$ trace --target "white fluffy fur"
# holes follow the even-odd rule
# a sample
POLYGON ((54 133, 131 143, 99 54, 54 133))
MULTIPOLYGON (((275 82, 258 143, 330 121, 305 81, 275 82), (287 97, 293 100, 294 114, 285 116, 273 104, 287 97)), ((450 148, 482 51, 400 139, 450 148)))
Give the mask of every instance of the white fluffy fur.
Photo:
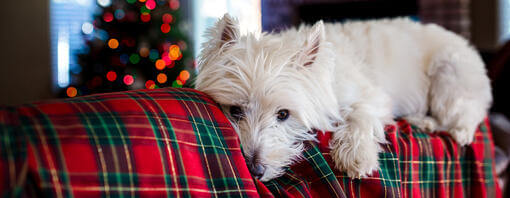
POLYGON ((476 51, 462 38, 436 25, 424 25, 405 19, 381 20, 340 24, 324 24, 320 21, 313 26, 303 26, 277 34, 255 33, 240 36, 237 21, 225 15, 208 33, 210 41, 204 44, 199 63, 199 73, 196 80, 196 88, 212 96, 224 109, 238 133, 248 162, 262 164, 266 169, 260 180, 266 181, 281 175, 284 168, 299 158, 305 140, 315 140, 315 136, 308 132, 313 129, 334 131, 331 154, 337 168, 348 173, 351 177, 360 177, 368 175, 378 168, 378 155, 380 144, 385 142, 383 125, 391 123, 394 117, 404 117, 414 124, 428 131, 440 129, 449 131, 460 145, 472 143, 475 130, 486 114, 492 100, 489 81, 482 61, 476 51), (244 118, 236 122, 228 113, 231 106, 241 106, 245 113, 244 118), (289 109, 290 118, 282 122, 276 120, 276 113, 281 109, 289 109), (254 155, 258 155, 257 162, 253 162, 254 155))

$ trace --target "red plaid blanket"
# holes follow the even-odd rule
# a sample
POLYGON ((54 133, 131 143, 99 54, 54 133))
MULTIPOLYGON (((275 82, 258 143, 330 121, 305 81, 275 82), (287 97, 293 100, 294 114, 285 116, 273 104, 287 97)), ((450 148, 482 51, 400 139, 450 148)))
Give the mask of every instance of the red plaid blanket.
POLYGON ((244 161, 236 135, 225 116, 210 98, 196 91, 189 89, 158 89, 151 91, 136 91, 97 95, 25 105, 15 108, 0 108, 0 185, 0 196, 5 197, 162 197, 222 197, 226 196, 243 197, 258 196, 255 186, 244 161))
POLYGON ((387 138, 390 143, 384 146, 385 150, 380 156, 381 169, 370 177, 362 179, 352 179, 330 168, 331 162, 327 147, 328 134, 318 133, 320 143, 308 142, 303 161, 289 168, 284 176, 265 183, 252 180, 244 161, 236 134, 216 104, 208 97, 192 89, 165 89, 132 91, 88 96, 64 100, 49 101, 13 107, 0 107, 0 197, 193 197, 255 197, 259 196, 320 197, 502 197, 495 179, 492 138, 486 122, 476 134, 476 141, 469 147, 458 147, 446 133, 430 134, 424 133, 410 126, 404 121, 399 121, 397 126, 387 126, 387 138))
POLYGON ((351 178, 331 168, 334 165, 329 154, 328 143, 331 133, 318 133, 319 143, 309 142, 308 147, 304 153, 305 160, 290 167, 286 174, 281 177, 265 183, 257 182, 258 189, 263 197, 368 197, 474 197, 478 198, 487 197, 501 197, 502 195, 497 183, 494 165, 494 148, 492 138, 487 120, 481 125, 475 135, 475 141, 468 147, 459 147, 446 132, 441 132, 432 134, 424 132, 410 125, 404 120, 399 120, 396 126, 386 126, 386 138, 389 143, 383 146, 384 150, 379 156, 380 168, 369 177, 361 179, 351 178))

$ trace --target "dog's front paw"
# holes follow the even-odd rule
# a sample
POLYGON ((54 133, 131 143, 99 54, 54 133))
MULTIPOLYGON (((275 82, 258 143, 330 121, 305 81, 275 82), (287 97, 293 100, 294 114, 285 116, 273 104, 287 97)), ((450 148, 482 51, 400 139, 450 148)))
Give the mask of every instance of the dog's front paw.
POLYGON ((379 144, 371 142, 360 142, 357 144, 353 144, 346 141, 336 141, 331 145, 332 149, 330 153, 335 164, 335 166, 338 170, 346 172, 349 177, 356 178, 361 178, 365 177, 369 175, 374 171, 378 169, 378 158, 379 144))
POLYGON ((471 144, 474 140, 474 134, 476 131, 475 129, 471 130, 466 128, 452 128, 454 129, 450 129, 449 132, 455 140, 459 145, 463 146, 471 144))
POLYGON ((438 125, 437 121, 433 118, 428 116, 424 116, 418 115, 420 116, 408 116, 404 118, 406 120, 411 124, 417 127, 423 131, 428 132, 434 132, 436 129, 438 125))

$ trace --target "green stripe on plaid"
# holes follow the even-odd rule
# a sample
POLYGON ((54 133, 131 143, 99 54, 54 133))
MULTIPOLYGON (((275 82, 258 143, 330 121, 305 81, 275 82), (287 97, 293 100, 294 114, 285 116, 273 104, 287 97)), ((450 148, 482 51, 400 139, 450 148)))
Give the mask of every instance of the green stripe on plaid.
MULTIPOLYGON (((117 136, 121 136, 119 133, 114 135, 112 133, 118 127, 113 123, 116 121, 106 118, 102 118, 105 116, 110 117, 109 112, 105 113, 98 113, 98 110, 92 104, 84 103, 86 100, 75 100, 77 101, 71 104, 82 114, 79 115, 81 122, 86 130, 89 138, 89 145, 97 147, 97 152, 94 153, 98 160, 97 166, 100 167, 98 174, 100 185, 104 185, 106 189, 113 187, 120 187, 122 182, 120 177, 116 174, 114 178, 106 174, 109 170, 107 169, 108 165, 106 165, 107 161, 105 154, 103 151, 110 150, 111 156, 115 165, 118 165, 118 153, 116 153, 115 145, 122 145, 125 141, 121 138, 111 138, 117 136), (91 113, 85 112, 89 109, 93 111, 91 113), (98 138, 99 134, 103 134, 102 138, 98 138), (104 120, 110 120, 105 122, 104 120)), ((104 191, 103 197, 106 197, 110 196, 110 191, 104 191)), ((118 166, 115 166, 113 172, 118 172, 119 170, 118 166)), ((91 101, 97 102, 92 99, 91 101)), ((123 197, 121 193, 120 197, 123 197)))
MULTIPOLYGON (((89 130, 90 137, 90 145, 109 145, 110 147, 114 164, 114 172, 119 172, 122 170, 119 166, 122 156, 124 156, 125 160, 129 160, 130 152, 128 148, 131 144, 128 137, 129 135, 126 130, 126 128, 122 125, 122 121, 117 114, 95 98, 90 98, 90 100, 77 100, 83 103, 94 109, 94 113, 85 113, 81 116, 83 121, 91 120, 94 123, 89 126, 96 126, 99 128, 89 130), (105 138, 99 138, 93 131, 97 130, 104 130, 105 138), (117 152, 120 148, 121 151, 117 152), (104 110, 104 113, 100 112, 104 110)), ((135 187, 137 180, 136 176, 133 172, 133 167, 128 167, 128 174, 117 174, 102 176, 106 173, 98 172, 98 178, 105 178, 106 180, 111 182, 111 186, 115 186, 117 183, 117 187, 128 186, 131 188, 135 187)), ((136 192, 132 191, 125 195, 134 196, 136 192)), ((121 198, 125 194, 119 194, 121 198)))
MULTIPOLYGON (((231 155, 222 136, 218 132, 219 126, 215 125, 215 120, 211 118, 210 113, 206 111, 207 116, 203 115, 202 116, 209 119, 202 119, 198 117, 191 116, 187 119, 192 123, 193 128, 197 133, 197 142, 202 145, 200 151, 202 155, 210 156, 216 160, 208 161, 209 157, 203 158, 205 161, 204 171, 211 175, 221 175, 218 179, 208 180, 207 183, 212 188, 222 189, 231 184, 235 184, 240 190, 242 187, 242 182, 237 178, 232 178, 226 175, 230 170, 224 167, 223 160, 229 160, 227 159, 222 159, 222 155, 231 155), (218 170, 211 169, 211 167, 216 167, 218 170)), ((200 112, 198 109, 200 104, 187 102, 189 101, 181 101, 187 107, 190 112, 200 112)), ((231 193, 227 193, 222 196, 230 197, 231 193)), ((227 167, 235 170, 235 167, 229 166, 227 167)))
POLYGON ((219 135, 218 137, 213 128, 219 128, 216 126, 214 126, 212 122, 202 119, 193 118, 189 118, 193 124, 192 125, 194 130, 198 132, 197 137, 197 142, 199 142, 202 146, 203 144, 202 152, 206 154, 227 154, 225 148, 221 146, 223 141, 219 135))
POLYGON ((27 163, 25 163, 27 156, 26 143, 24 135, 20 132, 18 116, 15 108, 0 106, 0 157, 0 161, 4 162, 0 169, 1 173, 0 177, 14 182, 0 182, 0 189, 11 189, 9 190, 0 190, 0 197, 15 197, 21 194, 23 190, 23 186, 19 184, 24 182, 20 180, 26 172, 26 168, 27 163))
MULTIPOLYGON (((337 190, 341 188, 336 178, 335 174, 332 170, 320 151, 317 147, 313 147, 310 149, 306 150, 303 154, 306 160, 312 164, 313 169, 316 174, 321 175, 320 182, 324 185, 328 187, 329 192, 332 197, 345 197, 342 191, 337 190)), ((309 142, 307 146, 312 146, 309 142)))
MULTIPOLYGON (((170 139, 176 139, 174 135, 175 132, 168 121, 166 114, 162 113, 157 102, 154 101, 152 97, 149 96, 142 92, 135 92, 132 94, 127 94, 134 99, 137 99, 137 102, 144 111, 154 132, 154 136, 157 138, 170 139)), ((163 142, 158 140, 158 147, 161 157, 162 157, 164 174, 178 175, 175 169, 168 170, 166 167, 173 167, 174 161, 174 154, 173 150, 179 150, 178 145, 169 141, 163 142), (164 156, 168 156, 168 159, 164 156)), ((174 188, 179 189, 178 183, 176 177, 165 177, 165 188, 174 188)), ((172 197, 172 194, 166 193, 167 197, 172 197)))
POLYGON ((379 161, 380 165, 379 172, 383 177, 381 181, 382 185, 385 186, 393 188, 400 188, 401 185, 399 164, 398 157, 393 153, 389 153, 381 152, 383 153, 379 153, 379 161))
MULTIPOLYGON (((28 134, 33 134, 30 144, 37 144, 41 145, 41 148, 32 148, 35 149, 41 149, 41 155, 63 155, 59 140, 58 135, 49 118, 44 114, 34 105, 30 105, 33 111, 37 113, 37 116, 33 116, 29 121, 32 127, 26 127, 23 133, 28 134)), ((50 196, 54 194, 58 197, 73 197, 72 192, 64 190, 64 187, 71 190, 71 186, 69 178, 67 174, 63 174, 62 176, 58 176, 57 169, 67 170, 64 156, 63 158, 53 159, 49 157, 44 160, 39 161, 41 165, 44 163, 50 170, 48 174, 43 176, 46 178, 53 184, 57 186, 56 188, 49 190, 44 190, 43 192, 46 196, 50 196)))

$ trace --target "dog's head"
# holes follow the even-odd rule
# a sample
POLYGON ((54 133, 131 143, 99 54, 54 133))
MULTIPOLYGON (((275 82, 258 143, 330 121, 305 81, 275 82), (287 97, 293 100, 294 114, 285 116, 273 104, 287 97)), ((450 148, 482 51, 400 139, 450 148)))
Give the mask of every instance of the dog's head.
POLYGON ((280 34, 252 33, 241 36, 239 30, 237 21, 226 15, 206 33, 210 40, 203 44, 199 62, 199 72, 195 84, 196 89, 205 92, 221 105, 225 113, 238 133, 249 168, 253 175, 264 181, 269 180, 281 175, 284 171, 284 167, 298 159, 303 148, 303 141, 316 139, 314 135, 309 132, 313 128, 323 129, 327 130, 333 128, 333 120, 339 120, 339 115, 336 98, 332 89, 333 71, 333 59, 327 44, 324 40, 324 30, 323 23, 319 22, 312 27, 303 26, 297 30, 293 29, 280 34))

